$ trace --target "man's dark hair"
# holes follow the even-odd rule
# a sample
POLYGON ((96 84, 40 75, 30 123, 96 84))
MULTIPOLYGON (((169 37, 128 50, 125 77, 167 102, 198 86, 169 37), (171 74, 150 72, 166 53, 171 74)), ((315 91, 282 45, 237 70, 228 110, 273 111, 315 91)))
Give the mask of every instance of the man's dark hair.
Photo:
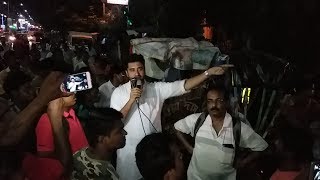
POLYGON ((10 92, 17 90, 24 84, 28 82, 31 82, 32 78, 27 75, 24 72, 20 71, 10 71, 7 78, 5 81, 3 86, 6 93, 10 94, 10 92))
POLYGON ((175 143, 174 139, 173 139, 168 135, 161 133, 156 133, 145 136, 137 146, 135 155, 136 159, 136 163, 139 170, 144 179, 145 180, 162 180, 166 173, 171 169, 175 167, 175 155, 173 151, 172 152, 172 147, 175 143))
POLYGON ((122 117, 122 113, 114 109, 110 108, 105 108, 103 109, 96 109, 90 112, 90 115, 89 120, 86 126, 86 133, 89 144, 92 147, 96 147, 98 140, 99 136, 103 136, 110 135, 111 131, 115 128, 116 121, 121 121, 122 117))
POLYGON ((131 63, 135 62, 139 62, 143 64, 144 67, 145 65, 145 61, 143 56, 141 55, 135 54, 133 54, 129 56, 129 59, 127 63, 125 68, 127 69, 128 68, 128 64, 131 63))
POLYGON ((121 74, 119 73, 124 72, 124 69, 121 67, 117 65, 115 65, 111 68, 110 72, 111 70, 111 74, 112 78, 115 74, 121 74))
POLYGON ((217 84, 213 83, 210 83, 208 86, 208 87, 205 94, 205 100, 206 98, 206 97, 209 91, 215 90, 216 91, 221 92, 225 95, 222 96, 224 96, 224 100, 228 101, 229 99, 229 93, 227 89, 226 89, 224 85, 217 84))

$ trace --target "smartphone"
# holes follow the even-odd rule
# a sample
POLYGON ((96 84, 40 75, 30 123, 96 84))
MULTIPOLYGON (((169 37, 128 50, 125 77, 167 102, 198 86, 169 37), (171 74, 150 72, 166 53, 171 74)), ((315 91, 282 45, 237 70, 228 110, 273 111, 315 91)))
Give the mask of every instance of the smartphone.
POLYGON ((63 92, 75 92, 80 91, 87 90, 92 88, 92 81, 91 76, 89 72, 81 72, 83 73, 72 74, 66 77, 61 86, 62 93, 63 92))
POLYGON ((318 161, 314 162, 312 162, 311 165, 310 169, 309 180, 320 180, 320 162, 318 161))

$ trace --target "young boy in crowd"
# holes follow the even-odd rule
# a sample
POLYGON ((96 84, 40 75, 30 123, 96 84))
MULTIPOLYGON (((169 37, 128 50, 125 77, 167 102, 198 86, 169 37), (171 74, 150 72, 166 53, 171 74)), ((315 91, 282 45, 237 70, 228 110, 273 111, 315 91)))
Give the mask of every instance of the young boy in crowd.
POLYGON ((121 120, 122 118, 122 114, 114 109, 109 108, 101 110, 96 110, 91 113, 91 117, 86 126, 87 131, 87 135, 89 143, 89 147, 86 147, 75 153, 73 157, 73 165, 72 180, 81 180, 90 179, 97 180, 101 179, 108 180, 118 180, 119 177, 114 167, 112 166, 111 161, 113 153, 118 149, 125 147, 125 137, 127 133, 124 129, 124 125, 121 120))

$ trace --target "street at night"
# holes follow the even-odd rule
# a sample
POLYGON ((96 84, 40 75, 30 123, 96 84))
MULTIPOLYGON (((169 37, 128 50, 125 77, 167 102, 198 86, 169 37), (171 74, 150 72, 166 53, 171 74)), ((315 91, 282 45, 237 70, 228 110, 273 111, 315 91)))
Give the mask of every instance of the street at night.
POLYGON ((193 1, 171 0, 4 0, 0 2, 1 25, 0 30, 0 180, 204 180, 320 180, 320 62, 320 26, 318 22, 320 3, 316 0, 259 0, 193 1))

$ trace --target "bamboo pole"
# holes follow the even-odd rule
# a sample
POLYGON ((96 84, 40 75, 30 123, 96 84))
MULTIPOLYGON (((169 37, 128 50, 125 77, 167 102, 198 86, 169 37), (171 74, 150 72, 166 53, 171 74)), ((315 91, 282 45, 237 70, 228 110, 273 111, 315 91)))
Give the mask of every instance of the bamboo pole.
POLYGON ((281 112, 281 106, 287 102, 290 96, 290 94, 289 96, 288 94, 284 96, 280 102, 280 106, 273 117, 270 123, 266 129, 263 135, 263 139, 264 138, 267 136, 268 132, 269 129, 273 127, 276 119, 280 114, 281 112))
POLYGON ((259 111, 257 121, 255 127, 256 132, 258 130, 261 123, 260 120, 261 122, 263 107, 264 107, 264 103, 266 95, 266 88, 263 89, 262 98, 259 111))
POLYGON ((269 101, 267 108, 261 123, 259 128, 258 132, 261 132, 266 123, 267 118, 268 116, 273 103, 277 92, 278 91, 274 90, 273 89, 272 94, 269 101))

